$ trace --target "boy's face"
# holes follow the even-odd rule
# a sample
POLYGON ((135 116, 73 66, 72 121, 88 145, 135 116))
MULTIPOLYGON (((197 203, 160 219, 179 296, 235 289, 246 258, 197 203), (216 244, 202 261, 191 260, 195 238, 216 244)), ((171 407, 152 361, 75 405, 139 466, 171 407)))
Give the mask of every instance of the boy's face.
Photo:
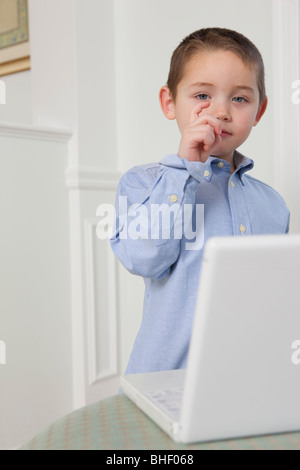
MULTIPOLYGON (((260 106, 256 72, 245 64, 238 56, 228 51, 219 50, 211 52, 198 52, 190 59, 185 68, 185 73, 177 88, 177 94, 175 102, 170 95, 168 106, 162 106, 165 115, 170 119, 176 119, 181 133, 195 118, 195 109, 201 108, 201 103, 206 104, 201 112, 201 116, 205 114, 212 116, 220 121, 223 132, 221 136, 223 140, 214 142, 210 154, 231 161, 235 150, 247 139, 253 126, 257 124, 264 113, 267 105, 267 98, 260 106)), ((164 87, 167 94, 168 89, 164 87)))

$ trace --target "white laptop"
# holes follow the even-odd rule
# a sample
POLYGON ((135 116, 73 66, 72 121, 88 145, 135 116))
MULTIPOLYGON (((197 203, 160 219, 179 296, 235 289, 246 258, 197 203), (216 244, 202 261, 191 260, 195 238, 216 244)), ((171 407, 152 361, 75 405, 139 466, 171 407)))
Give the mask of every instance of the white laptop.
POLYGON ((126 394, 176 442, 190 443, 300 430, 300 364, 300 300, 300 235, 231 237, 210 239, 205 247, 198 299, 189 353, 187 369, 121 376, 121 387, 126 394))

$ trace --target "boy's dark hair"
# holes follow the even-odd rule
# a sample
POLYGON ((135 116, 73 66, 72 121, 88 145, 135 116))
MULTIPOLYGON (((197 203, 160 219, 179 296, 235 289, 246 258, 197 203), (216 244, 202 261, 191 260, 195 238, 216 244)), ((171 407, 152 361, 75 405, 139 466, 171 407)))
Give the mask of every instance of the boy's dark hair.
POLYGON ((257 82, 260 98, 260 105, 266 97, 265 82, 265 75, 263 59, 258 49, 248 38, 237 32, 229 29, 221 28, 205 28, 194 32, 185 38, 174 51, 171 60, 167 85, 170 90, 173 100, 176 101, 177 87, 183 77, 186 64, 193 55, 198 52, 222 50, 229 51, 237 55, 247 65, 255 69, 257 76, 257 82))

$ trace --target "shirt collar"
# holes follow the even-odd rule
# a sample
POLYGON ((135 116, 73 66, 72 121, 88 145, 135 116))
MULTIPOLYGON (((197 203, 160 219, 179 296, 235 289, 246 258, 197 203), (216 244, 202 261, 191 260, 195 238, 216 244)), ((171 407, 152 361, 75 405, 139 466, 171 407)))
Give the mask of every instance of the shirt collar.
POLYGON ((242 182, 242 178, 243 174, 253 169, 254 165, 254 161, 245 156, 236 150, 234 153, 233 159, 236 170, 235 170, 234 174, 238 174, 242 182))
MULTIPOLYGON (((213 156, 210 156, 205 163, 199 162, 191 162, 185 159, 181 159, 177 154, 168 155, 160 161, 160 164, 166 166, 186 170, 190 173, 191 176, 200 182, 203 178, 204 173, 207 172, 212 173, 212 167, 213 163, 218 163, 221 161, 225 163, 224 168, 229 167, 229 163, 223 160, 213 156)), ((254 166, 254 161, 246 157, 239 152, 235 150, 233 159, 236 169, 234 174, 238 174, 242 182, 243 174, 251 170, 254 166)))

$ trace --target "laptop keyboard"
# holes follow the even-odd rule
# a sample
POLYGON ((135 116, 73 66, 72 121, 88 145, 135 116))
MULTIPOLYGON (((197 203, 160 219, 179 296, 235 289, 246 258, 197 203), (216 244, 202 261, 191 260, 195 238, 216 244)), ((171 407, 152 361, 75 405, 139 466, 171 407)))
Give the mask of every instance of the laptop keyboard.
POLYGON ((159 390, 147 392, 144 393, 147 397, 167 414, 175 421, 179 421, 180 414, 182 402, 183 392, 183 388, 173 388, 169 389, 159 390))

